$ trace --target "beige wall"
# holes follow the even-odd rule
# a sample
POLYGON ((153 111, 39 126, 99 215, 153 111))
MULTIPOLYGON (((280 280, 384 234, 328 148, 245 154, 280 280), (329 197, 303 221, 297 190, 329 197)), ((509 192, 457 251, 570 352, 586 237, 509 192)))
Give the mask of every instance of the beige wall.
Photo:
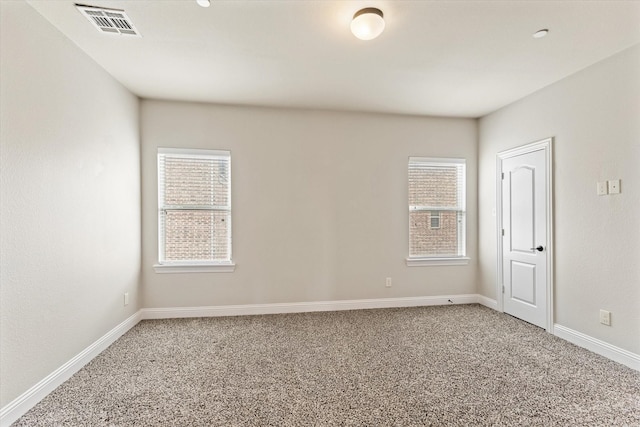
POLYGON ((223 106, 143 100, 138 120, 139 101, 23 2, 1 2, 0 144, 0 283, 1 407, 10 402, 142 307, 174 307, 465 294, 477 292, 495 299, 495 158, 496 152, 550 136, 555 136, 555 177, 556 323, 640 354, 640 189, 640 48, 634 47, 479 120, 480 156, 477 147, 478 124, 473 120, 223 106), (156 274, 152 267, 157 260, 156 147, 228 149, 232 155, 234 273, 156 274), (467 252, 471 259, 469 266, 407 267, 404 260, 408 253, 407 162, 409 156, 467 158, 467 252), (595 195, 595 181, 622 178, 622 195, 601 197, 595 195), (611 328, 598 324, 599 308, 613 312, 611 328), (140 226, 140 175, 142 171, 142 230, 140 226), (130 292, 131 305, 123 307, 123 292, 130 292), (393 277, 393 288, 384 288, 385 277, 393 277), (139 289, 142 270, 144 293, 139 289))
POLYGON ((121 86, 24 2, 1 1, 0 64, 0 175, 1 185, 0 298, 1 388, 0 407, 4 406, 72 358, 140 308, 139 289, 140 252, 140 179, 137 99, 121 86), (130 292, 130 306, 123 307, 123 292, 130 292))
POLYGON ((476 120, 449 119, 224 106, 143 100, 141 110, 143 193, 143 274, 145 307, 217 306, 221 305, 463 294, 476 292, 476 120), (237 265, 235 273, 157 274, 152 267, 157 261, 157 199, 156 154, 158 147, 182 147, 232 150, 233 257, 237 265), (407 168, 409 156, 465 157, 467 161, 468 251, 472 261, 468 266, 407 267, 408 235, 407 168), (393 277, 393 287, 385 288, 385 277, 393 277))
POLYGON ((636 353, 640 353, 640 48, 635 46, 479 120, 479 209, 480 293, 495 299, 496 263, 495 217, 491 214, 495 204, 495 176, 496 152, 548 137, 555 137, 554 153, 555 301, 555 321, 559 324, 636 353), (622 193, 618 195, 596 196, 596 181, 622 179, 622 193), (612 311, 612 327, 599 324, 598 312, 600 308, 612 311))

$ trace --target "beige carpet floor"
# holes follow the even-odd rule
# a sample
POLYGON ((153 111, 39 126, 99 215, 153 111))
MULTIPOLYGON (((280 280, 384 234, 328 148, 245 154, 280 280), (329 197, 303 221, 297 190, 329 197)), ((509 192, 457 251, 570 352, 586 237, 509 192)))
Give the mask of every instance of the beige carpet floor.
POLYGON ((575 346, 525 322, 477 305, 214 318, 159 320, 141 322, 16 422, 16 426, 466 426, 640 426, 640 373, 575 346))

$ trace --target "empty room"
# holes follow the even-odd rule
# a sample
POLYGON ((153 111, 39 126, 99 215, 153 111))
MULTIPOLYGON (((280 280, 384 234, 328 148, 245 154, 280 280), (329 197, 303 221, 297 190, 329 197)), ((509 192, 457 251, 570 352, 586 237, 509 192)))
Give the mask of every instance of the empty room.
POLYGON ((625 426, 640 425, 640 1, 523 1, 87 0, 0 0, 0 426, 625 426))

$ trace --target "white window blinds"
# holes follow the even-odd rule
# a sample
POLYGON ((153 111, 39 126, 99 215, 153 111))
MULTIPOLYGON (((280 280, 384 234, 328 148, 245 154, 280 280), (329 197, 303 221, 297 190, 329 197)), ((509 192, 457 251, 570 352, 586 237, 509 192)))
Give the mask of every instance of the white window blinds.
POLYGON ((226 151, 169 149, 158 149, 158 185, 159 229, 159 264, 201 264, 231 262, 231 192, 230 153, 226 151))
POLYGON ((444 257, 460 257, 465 256, 465 221, 466 217, 465 204, 465 173, 466 163, 464 159, 455 159, 410 157, 408 166, 409 200, 409 258, 444 257))

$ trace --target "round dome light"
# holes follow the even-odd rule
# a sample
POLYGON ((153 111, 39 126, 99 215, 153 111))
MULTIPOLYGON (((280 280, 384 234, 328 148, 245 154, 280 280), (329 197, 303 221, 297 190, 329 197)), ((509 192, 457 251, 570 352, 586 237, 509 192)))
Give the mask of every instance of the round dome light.
POLYGON ((383 31, 385 27, 385 22, 383 18, 383 14, 381 10, 377 8, 365 8, 355 12, 351 25, 351 30, 355 37, 362 40, 371 40, 379 36, 383 31))

